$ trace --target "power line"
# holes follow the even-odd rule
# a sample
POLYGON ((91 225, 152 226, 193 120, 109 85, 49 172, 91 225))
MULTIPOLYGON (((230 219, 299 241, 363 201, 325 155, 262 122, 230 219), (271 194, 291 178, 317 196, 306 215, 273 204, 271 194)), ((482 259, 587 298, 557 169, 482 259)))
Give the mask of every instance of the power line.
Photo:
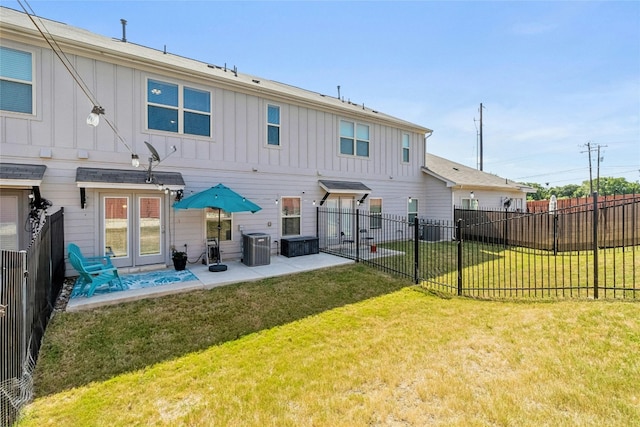
POLYGON ((592 147, 592 142, 590 141, 585 144, 587 148, 586 152, 585 150, 580 152, 583 153, 588 152, 589 164, 589 174, 590 190, 590 194, 593 194, 593 188, 592 165, 592 158, 591 154, 593 151, 597 151, 597 178, 596 191, 599 191, 599 183, 600 167, 600 163, 603 161, 603 157, 600 156, 601 147, 608 147, 604 145, 597 144, 597 147, 592 147))
POLYGON ((555 171, 547 173, 533 175, 516 178, 516 180, 526 179, 530 178, 546 176, 553 175, 570 172, 582 171, 586 168, 582 167, 581 168, 559 171, 555 171))
POLYGON ((40 34, 61 62, 72 78, 77 83, 81 90, 90 101, 94 107, 94 111, 99 111, 99 115, 103 115, 105 121, 112 130, 116 136, 129 151, 134 154, 133 150, 119 133, 116 127, 104 114, 104 110, 98 101, 73 65, 51 33, 49 31, 41 18, 37 16, 35 12, 27 0, 17 0, 25 13, 29 18, 40 34), (34 18, 34 17, 38 19, 39 25, 34 18))
POLYGON ((22 8, 34 25, 42 37, 47 43, 54 53, 60 60, 71 76, 76 82, 80 88, 89 99, 93 105, 99 105, 99 104, 77 71, 73 66, 68 58, 46 27, 43 21, 39 18, 26 0, 18 0, 18 2, 22 8), (22 3, 23 1, 27 5, 29 10, 22 3), (35 21, 34 17, 38 19, 39 24, 35 21))

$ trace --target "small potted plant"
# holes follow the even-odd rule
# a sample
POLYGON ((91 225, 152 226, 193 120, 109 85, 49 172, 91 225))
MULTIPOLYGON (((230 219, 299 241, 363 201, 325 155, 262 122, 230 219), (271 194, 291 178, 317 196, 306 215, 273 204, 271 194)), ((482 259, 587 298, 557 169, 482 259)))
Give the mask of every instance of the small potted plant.
POLYGON ((172 258, 175 270, 179 271, 184 270, 185 270, 187 262, 187 254, 186 252, 178 251, 174 251, 172 254, 172 258))

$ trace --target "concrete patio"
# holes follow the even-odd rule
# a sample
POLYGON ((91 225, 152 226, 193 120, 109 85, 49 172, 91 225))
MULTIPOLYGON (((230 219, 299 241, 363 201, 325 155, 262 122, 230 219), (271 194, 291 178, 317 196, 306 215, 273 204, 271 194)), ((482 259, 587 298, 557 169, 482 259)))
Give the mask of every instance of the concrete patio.
POLYGON ((106 305, 110 305, 142 299, 180 293, 195 290, 211 289, 217 287, 242 282, 259 280, 271 277, 275 277, 354 263, 354 261, 349 259, 324 253, 318 254, 289 258, 280 255, 271 257, 270 264, 266 265, 249 267, 239 261, 232 261, 224 262, 228 269, 222 272, 210 272, 207 266, 199 263, 187 265, 187 269, 197 277, 197 281, 184 282, 141 289, 128 290, 93 296, 89 298, 85 297, 70 298, 65 310, 71 312, 91 309, 106 305))

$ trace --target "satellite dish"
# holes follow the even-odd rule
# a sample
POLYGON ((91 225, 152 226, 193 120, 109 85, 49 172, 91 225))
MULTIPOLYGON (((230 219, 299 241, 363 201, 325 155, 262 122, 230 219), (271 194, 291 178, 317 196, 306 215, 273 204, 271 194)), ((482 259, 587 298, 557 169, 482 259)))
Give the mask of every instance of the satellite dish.
POLYGON ((154 147, 149 143, 145 141, 144 142, 148 148, 151 153, 151 157, 153 161, 157 161, 158 162, 160 161, 160 157, 158 153, 154 147))

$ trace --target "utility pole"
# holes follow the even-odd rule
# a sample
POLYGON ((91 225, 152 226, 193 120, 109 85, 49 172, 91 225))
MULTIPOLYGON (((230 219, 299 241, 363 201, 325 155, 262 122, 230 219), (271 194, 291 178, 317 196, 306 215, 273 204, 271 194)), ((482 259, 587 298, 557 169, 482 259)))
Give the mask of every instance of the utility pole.
POLYGON ((479 167, 480 171, 483 171, 483 110, 483 105, 484 104, 480 103, 480 120, 479 141, 479 167))
POLYGON ((589 162, 590 190, 590 195, 594 194, 593 193, 592 171, 591 151, 591 142, 586 143, 587 147, 589 162))
MULTIPOLYGON (((591 152, 596 150, 597 154, 597 176, 596 191, 600 192, 599 191, 600 164, 603 159, 600 155, 600 147, 607 147, 606 145, 602 146, 598 143, 597 147, 593 147, 591 141, 584 145, 587 147, 588 156, 589 160, 589 170, 590 194, 593 194, 594 190, 593 189, 592 166, 592 159, 591 152)), ((585 151, 580 152, 584 153, 585 151)))
POLYGON ((604 161, 604 157, 602 156, 600 156, 600 148, 603 147, 607 147, 607 145, 602 145, 604 146, 598 145, 598 159, 597 178, 597 192, 600 193, 599 185, 600 171, 600 163, 604 161))
POLYGON ((596 187, 596 191, 600 194, 599 184, 600 172, 600 158, 601 160, 600 153, 600 145, 598 145, 597 148, 597 174, 596 187))

